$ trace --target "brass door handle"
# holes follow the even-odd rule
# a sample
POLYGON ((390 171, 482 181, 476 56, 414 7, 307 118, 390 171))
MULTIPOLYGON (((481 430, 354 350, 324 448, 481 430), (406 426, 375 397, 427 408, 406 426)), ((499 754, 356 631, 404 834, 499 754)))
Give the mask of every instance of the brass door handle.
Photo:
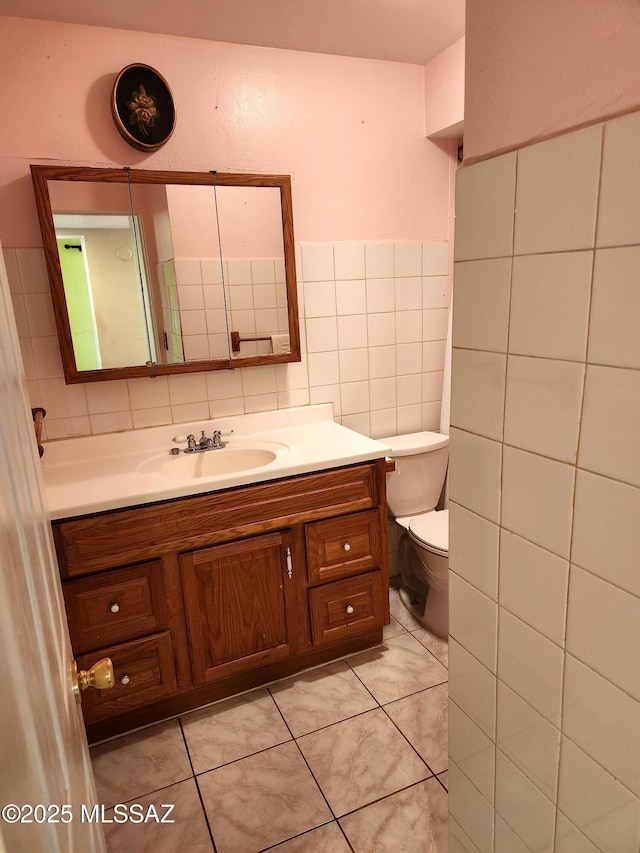
POLYGON ((73 692, 79 705, 81 701, 81 692, 89 687, 93 687, 100 690, 112 689, 115 685, 113 666, 111 659, 107 657, 98 661, 88 670, 84 670, 78 671, 76 662, 73 660, 72 671, 72 678, 73 692))

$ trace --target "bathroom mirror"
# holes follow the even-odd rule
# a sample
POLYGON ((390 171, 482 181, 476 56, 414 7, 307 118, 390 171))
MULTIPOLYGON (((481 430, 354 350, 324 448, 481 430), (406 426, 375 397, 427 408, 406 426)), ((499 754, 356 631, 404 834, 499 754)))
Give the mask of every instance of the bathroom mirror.
POLYGON ((31 169, 66 383, 171 374, 300 361, 300 354, 290 177, 278 175, 178 172, 38 166, 31 169))

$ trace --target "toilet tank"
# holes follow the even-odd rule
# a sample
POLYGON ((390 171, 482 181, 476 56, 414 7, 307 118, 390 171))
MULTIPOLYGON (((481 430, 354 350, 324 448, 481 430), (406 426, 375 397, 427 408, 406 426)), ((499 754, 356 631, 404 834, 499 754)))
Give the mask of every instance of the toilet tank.
POLYGON ((436 508, 443 486, 447 469, 449 436, 438 433, 426 431, 404 435, 379 439, 391 448, 391 456, 396 464, 395 470, 387 475, 387 502, 390 513, 395 517, 414 516, 436 508))

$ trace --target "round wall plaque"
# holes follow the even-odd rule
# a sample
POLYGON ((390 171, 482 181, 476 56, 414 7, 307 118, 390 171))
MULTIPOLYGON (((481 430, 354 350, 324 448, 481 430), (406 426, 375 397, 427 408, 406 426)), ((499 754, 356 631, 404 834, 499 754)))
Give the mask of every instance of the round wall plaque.
POLYGON ((113 90, 111 104, 112 114, 118 131, 127 142, 135 148, 142 151, 154 151, 166 143, 174 131, 176 116, 172 95, 168 85, 162 76, 151 67, 143 64, 132 64, 121 70, 116 79, 113 90))

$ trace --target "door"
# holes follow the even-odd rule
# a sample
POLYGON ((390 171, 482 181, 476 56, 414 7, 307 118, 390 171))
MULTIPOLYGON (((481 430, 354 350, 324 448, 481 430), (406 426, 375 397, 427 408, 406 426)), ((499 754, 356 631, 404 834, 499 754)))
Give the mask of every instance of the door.
POLYGON ((292 574, 288 534, 279 532, 254 537, 181 555, 184 596, 195 683, 207 682, 266 664, 288 656, 292 653, 287 600, 292 600, 292 574))
POLYGON ((64 285, 65 296, 76 364, 79 370, 101 369, 102 365, 100 354, 95 312, 87 262, 87 256, 84 238, 80 235, 68 235, 63 237, 57 237, 57 244, 64 285))
POLYGON ((41 490, 39 466, 5 267, 0 249, 0 648, 0 701, 2 725, 0 729, 0 804, 45 806, 31 816, 32 823, 0 821, 0 848, 8 853, 101 853, 105 849, 101 826, 81 820, 81 805, 91 806, 96 800, 87 743, 80 710, 74 698, 71 677, 72 658, 49 522, 41 490), (42 817, 59 822, 39 822, 42 817))

